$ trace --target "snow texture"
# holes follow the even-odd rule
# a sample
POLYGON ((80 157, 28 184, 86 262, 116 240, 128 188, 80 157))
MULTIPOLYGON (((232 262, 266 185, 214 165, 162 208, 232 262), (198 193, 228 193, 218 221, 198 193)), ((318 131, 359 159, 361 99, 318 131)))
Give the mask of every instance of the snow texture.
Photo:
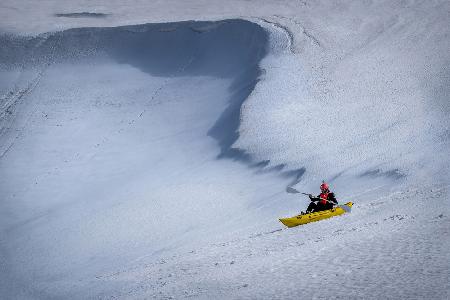
POLYGON ((449 124, 450 6, 449 1, 229 1, 226 5, 219 1, 48 1, 4 0, 0 5, 0 247, 0 298, 9 299, 149 299, 290 299, 294 298, 409 299, 449 299, 450 286, 449 124), (322 179, 327 179, 340 202, 354 201, 352 213, 288 230, 277 219, 295 214, 308 206, 307 197, 286 193, 286 186, 315 194, 322 179))

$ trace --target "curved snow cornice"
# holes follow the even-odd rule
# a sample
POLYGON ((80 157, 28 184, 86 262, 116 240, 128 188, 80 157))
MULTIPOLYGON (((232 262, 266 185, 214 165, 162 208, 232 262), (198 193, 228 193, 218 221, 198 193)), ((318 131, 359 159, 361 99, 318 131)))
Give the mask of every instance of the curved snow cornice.
POLYGON ((71 29, 54 33, 49 33, 30 38, 2 35, 1 61, 4 68, 44 68, 48 65, 64 63, 97 62, 111 59, 114 63, 130 65, 149 75, 159 77, 208 76, 233 79, 230 89, 230 98, 228 107, 208 133, 220 143, 222 156, 244 155, 237 150, 230 151, 231 145, 237 140, 241 105, 252 91, 260 73, 258 63, 267 54, 268 33, 258 25, 244 20, 225 20, 217 22, 185 22, 141 25, 107 28, 89 28, 71 29))
MULTIPOLYGON (((72 286, 71 282, 87 280, 82 285, 87 287, 94 274, 111 271, 133 262, 171 252, 194 243, 210 242, 231 231, 249 231, 258 224, 260 206, 274 207, 267 195, 283 192, 288 180, 270 172, 258 174, 254 171, 265 167, 265 162, 256 169, 241 163, 247 159, 245 153, 231 147, 238 137, 241 106, 253 90, 261 73, 259 63, 268 52, 269 39, 267 31, 257 24, 242 20, 224 20, 216 22, 188 22, 140 25, 109 28, 81 28, 29 37, 2 35, 0 85, 2 97, 0 170, 2 253, 6 253, 8 263, 1 281, 12 285, 11 294, 17 293, 21 286, 29 286, 26 295, 63 297, 84 290, 94 294, 99 291, 72 286), (47 278, 56 278, 69 284, 59 284, 53 281, 47 286, 47 278), (55 287, 48 296, 44 291, 50 286, 55 287), (214 224, 210 224, 211 215, 216 215, 214 224), (40 269, 39 276, 30 276, 40 269)), ((275 220, 277 208, 265 210, 275 220)), ((6 289, 0 285, 1 293, 7 293, 6 289)))

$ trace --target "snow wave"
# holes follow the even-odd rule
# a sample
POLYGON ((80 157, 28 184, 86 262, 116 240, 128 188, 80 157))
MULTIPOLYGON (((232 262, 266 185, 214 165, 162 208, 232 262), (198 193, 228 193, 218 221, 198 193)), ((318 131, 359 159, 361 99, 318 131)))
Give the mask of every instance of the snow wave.
MULTIPOLYGON (((296 213, 303 207, 294 196, 283 192, 286 184, 297 184, 296 188, 309 192, 324 178, 331 181, 339 199, 357 200, 361 214, 353 214, 354 227, 367 227, 366 218, 373 217, 373 224, 395 210, 409 216, 422 211, 421 194, 413 199, 421 205, 410 208, 408 193, 394 206, 383 201, 368 202, 378 197, 392 199, 390 187, 408 180, 433 181, 448 170, 448 127, 445 82, 446 71, 437 72, 442 59, 423 50, 429 73, 419 73, 410 57, 420 58, 413 52, 404 53, 401 45, 432 40, 434 36, 412 39, 417 31, 395 19, 388 21, 394 32, 384 37, 385 27, 362 26, 364 41, 342 55, 327 34, 317 36, 303 28, 304 37, 314 46, 305 48, 306 55, 298 54, 298 42, 279 24, 261 21, 266 30, 251 22, 236 20, 213 22, 186 22, 106 28, 84 28, 40 35, 35 38, 2 36, 0 51, 1 130, 0 159, 0 191, 1 267, 0 290, 2 295, 27 298, 83 298, 99 296, 127 285, 134 264, 151 262, 160 271, 158 257, 166 258, 177 252, 176 268, 183 264, 183 249, 218 240, 222 241, 251 232, 278 232, 277 217, 296 213), (439 82, 426 85, 422 79, 443 73, 439 82), (371 206, 386 206, 378 216, 370 210, 371 206), (336 47, 326 54, 327 42, 336 47)), ((440 208, 429 211, 431 217, 447 215, 440 208)), ((292 236, 299 232, 294 231, 283 241, 288 250, 292 236)), ((211 253, 206 250, 201 259, 212 263, 211 253)), ((261 247, 259 256, 266 256, 267 248, 261 247)), ((308 235, 315 244, 316 230, 308 235)), ((357 236, 347 239, 347 245, 352 245, 357 236)), ((325 232, 329 222, 317 226, 325 232)), ((239 243, 231 256, 242 251, 239 243)), ((168 268, 167 277, 172 276, 172 269, 168 268)))
POLYGON ((2 36, 1 59, 2 126, 0 171, 2 252, 2 264, 7 271, 2 273, 2 293, 13 295, 22 291, 24 297, 61 297, 95 291, 95 285, 90 281, 95 275, 113 271, 133 261, 166 253, 194 242, 210 241, 224 234, 259 226, 262 219, 274 223, 281 210, 267 208, 277 206, 273 200, 283 199, 283 188, 296 173, 288 172, 281 177, 275 172, 266 172, 266 162, 258 163, 251 161, 243 151, 232 147, 238 138, 241 105, 253 90, 260 75, 259 63, 268 51, 268 32, 255 23, 239 20, 227 20, 218 22, 187 22, 104 28, 79 28, 32 37, 2 36))
POLYGON ((267 33, 260 27, 253 23, 237 20, 217 22, 186 22, 111 28, 72 29, 58 33, 42 35, 33 39, 2 37, 2 63, 5 69, 19 64, 27 68, 31 66, 39 67, 44 64, 57 64, 65 62, 77 63, 81 60, 100 60, 109 59, 121 64, 127 64, 153 76, 159 77, 212 76, 222 78, 234 78, 229 90, 233 92, 228 107, 209 131, 209 135, 218 140, 223 156, 231 156, 240 152, 229 148, 237 138, 237 129, 239 125, 239 113, 242 103, 253 90, 259 75, 258 62, 266 55, 267 33))

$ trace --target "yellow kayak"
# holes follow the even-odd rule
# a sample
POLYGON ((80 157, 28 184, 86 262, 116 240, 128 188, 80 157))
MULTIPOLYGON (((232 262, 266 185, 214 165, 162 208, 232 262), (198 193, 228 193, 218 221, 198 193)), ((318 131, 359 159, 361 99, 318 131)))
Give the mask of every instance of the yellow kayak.
POLYGON ((306 224, 312 222, 321 220, 336 216, 341 215, 347 212, 350 212, 353 204, 351 201, 342 205, 337 206, 332 209, 316 212, 311 213, 307 214, 303 214, 288 218, 283 218, 279 219, 285 226, 289 227, 294 227, 300 225, 306 224))

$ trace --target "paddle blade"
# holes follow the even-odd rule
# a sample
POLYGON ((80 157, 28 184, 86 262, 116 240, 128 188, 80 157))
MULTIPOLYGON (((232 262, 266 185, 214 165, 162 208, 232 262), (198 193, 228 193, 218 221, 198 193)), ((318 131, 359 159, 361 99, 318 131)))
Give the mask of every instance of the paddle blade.
POLYGON ((288 193, 297 194, 295 193, 300 193, 299 191, 294 188, 293 188, 289 186, 286 188, 286 192, 288 193))

